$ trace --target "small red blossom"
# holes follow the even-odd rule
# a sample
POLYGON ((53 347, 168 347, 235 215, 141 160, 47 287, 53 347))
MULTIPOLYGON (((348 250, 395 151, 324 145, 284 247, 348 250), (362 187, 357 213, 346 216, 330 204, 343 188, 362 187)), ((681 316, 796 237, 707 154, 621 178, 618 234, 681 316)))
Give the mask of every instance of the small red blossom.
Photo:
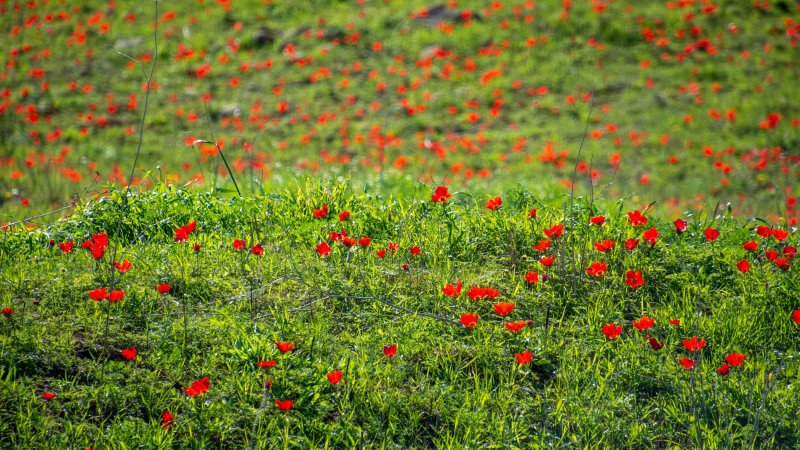
POLYGON ((173 423, 175 418, 169 411, 170 410, 166 410, 162 415, 161 418, 162 416, 161 426, 165 428, 169 428, 171 427, 173 423))
POLYGON ((286 353, 290 351, 294 348, 294 343, 292 343, 280 341, 281 342, 275 342, 276 347, 278 348, 281 353, 286 353))
POLYGON ((681 341, 683 345, 689 352, 697 352, 701 350, 706 345, 706 341, 697 337, 698 336, 694 336, 690 339, 681 341))
POLYGON ((257 243, 257 244, 253 246, 250 250, 253 255, 258 256, 262 256, 264 252, 264 251, 263 247, 261 243, 257 243))
POLYGON ((462 282, 458 281, 454 287, 452 284, 446 284, 444 288, 442 288, 442 293, 450 297, 456 297, 461 294, 462 288, 462 282))
POLYGON ((599 242, 593 244, 596 250, 602 253, 608 252, 614 248, 616 244, 616 241, 612 240, 607 240, 599 242))
POLYGON ((642 238, 652 246, 655 246, 659 234, 658 230, 654 227, 651 227, 651 228, 647 230, 642 234, 642 238))
POLYGON ((324 205, 320 208, 313 211, 313 217, 319 219, 321 219, 326 218, 329 212, 327 204, 322 204, 324 205))
POLYGON ((243 250, 246 246, 246 242, 244 240, 236 239, 232 243, 234 250, 239 251, 243 250))
POLYGON ((444 186, 437 186, 434 191, 431 198, 432 202, 445 202, 453 195, 448 192, 448 187, 444 186))
POLYGON ((550 246, 551 241, 547 239, 543 240, 540 240, 537 244, 533 249, 536 251, 543 251, 547 250, 550 246))
POLYGON ((610 324, 605 324, 602 328, 603 333, 608 340, 611 340, 619 338, 623 329, 622 325, 616 325, 612 323, 608 323, 610 324))
POLYGON ((655 321, 654 319, 643 315, 640 319, 632 321, 632 326, 640 331, 644 331, 650 329, 654 325, 655 321))
POLYGON ((318 244, 316 248, 316 252, 322 257, 326 257, 330 256, 331 252, 331 248, 327 242, 323 241, 318 244))
POLYGON ((124 299, 125 294, 123 290, 113 290, 109 293, 108 298, 108 302, 113 303, 118 302, 124 299))
POLYGON ((339 384, 341 382, 342 376, 342 371, 338 370, 333 370, 335 371, 329 372, 327 374, 327 378, 329 382, 333 385, 339 384))
POLYGON ((62 252, 65 253, 70 253, 74 247, 74 243, 72 242, 61 242, 63 243, 59 243, 59 247, 62 252))
POLYGON ((518 332, 527 325, 527 321, 522 320, 520 321, 510 322, 504 323, 504 327, 514 333, 518 332))
POLYGON ((675 226, 675 231, 677 234, 681 234, 685 231, 686 231, 688 225, 687 222, 679 218, 673 222, 674 228, 675 226))
POLYGON ((396 356, 397 348, 397 344, 390 344, 392 345, 387 345, 383 347, 383 351, 384 355, 388 358, 393 358, 396 356))
POLYGON ((696 360, 686 357, 685 357, 678 360, 678 363, 686 369, 689 370, 694 368, 696 364, 696 360))
POLYGON ((791 315, 791 319, 796 325, 800 325, 800 310, 794 310, 791 315))
POLYGON ((349 218, 351 214, 350 212, 345 210, 338 215, 338 220, 341 222, 347 221, 349 218))
POLYGON ((485 208, 491 210, 496 210, 500 208, 502 204, 502 198, 499 196, 496 197, 488 200, 485 204, 485 208))
POLYGON ((730 370, 730 365, 726 363, 716 369, 719 375, 725 376, 729 374, 730 370))
POLYGON ((386 255, 386 249, 380 249, 376 251, 376 256, 379 258, 384 258, 386 255))
POLYGON ((681 319, 669 319, 668 322, 672 325, 680 325, 681 323, 681 319))
POLYGON ((411 247, 409 250, 411 254, 412 255, 416 256, 420 254, 421 250, 419 246, 413 246, 415 247, 411 247))
POLYGON ((262 360, 257 363, 258 368, 269 368, 273 367, 277 364, 277 360, 273 359, 272 360, 266 361, 267 360, 262 360))
POLYGON ((784 271, 786 271, 790 268, 790 264, 788 260, 784 258, 776 258, 773 262, 775 266, 779 268, 784 271))
POLYGON ((157 290, 161 295, 169 293, 171 289, 170 285, 166 283, 162 283, 157 286, 157 290))
POLYGON ((54 399, 55 397, 55 393, 51 392, 45 392, 41 395, 43 399, 48 401, 54 399))
POLYGON ((292 400, 280 400, 276 399, 275 402, 278 409, 282 411, 290 411, 294 404, 292 400))
POLYGON ((514 309, 516 305, 512 302, 499 302, 494 304, 493 305, 493 309, 496 314, 503 316, 510 314, 514 309))
POLYGON ((530 363, 533 355, 530 351, 526 349, 522 353, 518 353, 514 355, 518 364, 522 365, 526 365, 530 363))
POLYGON ((208 377, 203 378, 193 382, 191 386, 182 391, 191 397, 193 397, 208 392, 210 385, 208 377))
POLYGON ((630 288, 635 289, 644 285, 644 282, 641 271, 628 270, 626 273, 626 283, 630 288))
POLYGON ((13 314, 13 309, 9 307, 5 307, 7 308, 3 308, 1 314, 5 317, 11 317, 13 314))
POLYGON ((746 356, 745 354, 735 353, 735 352, 728 355, 724 358, 727 364, 733 367, 737 367, 742 365, 746 356))
POLYGON ((101 301, 107 297, 108 293, 106 288, 98 288, 94 290, 89 292, 89 295, 92 300, 97 301, 101 301))
POLYGON ((125 349, 121 350, 121 355, 128 361, 135 359, 137 355, 137 351, 136 346, 132 346, 132 347, 125 349))
POLYGON ((460 322, 464 327, 469 328, 474 328, 478 322, 479 318, 478 314, 470 313, 466 313, 461 315, 460 322))
POLYGON ((709 241, 713 241, 717 239, 719 237, 720 233, 717 229, 711 228, 710 227, 705 229, 704 234, 705 238, 709 241))
POLYGON ((546 237, 553 239, 560 237, 563 233, 564 229, 564 224, 556 224, 547 229, 544 229, 543 232, 546 237))
POLYGON ((632 238, 627 240, 624 243, 626 250, 631 251, 635 249, 638 246, 639 242, 637 239, 632 238))
POLYGON ((658 341, 656 338, 647 336, 646 338, 651 348, 655 351, 662 349, 664 345, 663 341, 658 341))
POLYGON ((740 272, 745 273, 749 272, 750 268, 750 264, 749 263, 746 259, 742 259, 742 260, 738 262, 736 266, 740 272))
POLYGON ((592 262, 586 270, 587 274, 593 277, 598 278, 602 277, 606 273, 607 267, 607 263, 603 262, 592 262))
POLYGON ((628 217, 628 222, 632 225, 637 227, 645 225, 648 221, 648 218, 642 215, 642 213, 638 210, 627 213, 628 217))
POLYGON ((756 230, 756 234, 763 238, 767 238, 771 236, 772 234, 772 229, 763 225, 759 225, 756 230))
POLYGON ((555 258, 552 256, 542 256, 539 261, 543 266, 548 267, 552 265, 553 263, 555 258))
POLYGON ((532 208, 528 214, 528 217, 531 218, 536 218, 537 214, 537 209, 533 208, 533 210, 532 208))
POLYGON ((604 221, 605 223, 606 217, 601 215, 599 216, 594 216, 589 219, 590 223, 598 226, 603 225, 604 221))
POLYGON ((369 237, 365 236, 360 237, 357 242, 360 246, 366 247, 370 245, 372 240, 369 237))
POLYGON ((534 271, 528 271, 525 276, 525 280, 530 284, 534 284, 538 283, 539 279, 539 273, 534 271))
POLYGON ((489 287, 484 287, 472 286, 466 295, 473 301, 479 300, 487 298, 497 298, 499 295, 499 290, 489 287))
POLYGON ((117 270, 121 273, 125 273, 131 269, 132 265, 129 260, 124 260, 121 262, 116 264, 115 266, 117 270))
POLYGON ((743 248, 748 251, 753 252, 757 251, 758 249, 758 243, 755 241, 748 241, 743 244, 743 248))

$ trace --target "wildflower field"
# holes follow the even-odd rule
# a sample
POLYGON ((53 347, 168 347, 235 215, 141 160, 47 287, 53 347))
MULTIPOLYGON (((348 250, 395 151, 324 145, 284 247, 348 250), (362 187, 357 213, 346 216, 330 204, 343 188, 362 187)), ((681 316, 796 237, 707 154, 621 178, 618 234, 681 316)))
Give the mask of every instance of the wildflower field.
POLYGON ((0 0, 0 448, 797 448, 800 444, 800 279, 797 268, 800 119, 800 1, 685 1, 645 2, 601 0, 518 1, 373 1, 190 0, 169 2, 0 0))

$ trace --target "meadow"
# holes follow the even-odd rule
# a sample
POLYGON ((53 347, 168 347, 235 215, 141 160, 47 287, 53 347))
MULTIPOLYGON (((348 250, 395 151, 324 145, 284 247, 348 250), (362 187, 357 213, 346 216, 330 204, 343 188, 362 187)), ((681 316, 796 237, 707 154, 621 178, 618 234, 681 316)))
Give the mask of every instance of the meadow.
POLYGON ((274 1, 0 1, 0 81, 0 446, 17 448, 798 448, 800 310, 796 259, 800 128, 797 1, 554 1, 478 2, 274 1))

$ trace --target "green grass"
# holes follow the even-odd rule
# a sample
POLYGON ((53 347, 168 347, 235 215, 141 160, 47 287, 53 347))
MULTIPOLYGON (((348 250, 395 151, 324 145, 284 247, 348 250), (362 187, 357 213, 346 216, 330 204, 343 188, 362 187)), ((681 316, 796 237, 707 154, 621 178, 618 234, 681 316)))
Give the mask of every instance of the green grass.
POLYGON ((630 225, 625 209, 604 210, 579 198, 569 216, 569 198, 543 200, 523 190, 509 191, 496 212, 483 208, 486 198, 459 191, 445 203, 432 203, 426 186, 407 190, 402 197, 354 193, 347 184, 310 184, 267 196, 229 199, 166 188, 133 196, 118 236, 114 233, 121 196, 78 209, 69 219, 37 232, 6 233, 2 242, 2 306, 15 308, 13 315, 2 319, 0 437, 5 446, 118 448, 134 442, 151 447, 407 447, 547 447, 567 445, 596 448, 792 448, 800 441, 796 428, 799 329, 789 317, 798 306, 796 264, 784 271, 765 259, 765 251, 798 244, 795 232, 782 243, 755 235, 758 223, 727 216, 691 218, 684 234, 653 217, 642 228, 630 225), (115 288, 126 291, 122 302, 92 301, 87 292, 109 284, 111 255, 116 248, 118 261, 131 260, 132 270, 115 276, 115 288), (107 252, 99 262, 78 244, 104 230, 111 236, 107 252), (621 243, 653 226, 660 231, 657 243, 626 251, 621 243), (344 229, 353 237, 370 236, 370 245, 347 248, 327 235, 344 229), (566 228, 545 253, 533 250, 549 227, 560 222, 566 228), (743 364, 722 377, 716 370, 733 351, 747 355, 743 364), (499 298, 471 301, 465 294, 473 286, 496 288, 499 298), (193 398, 181 392, 203 376, 211 380, 208 392, 193 398), (185 243, 174 242, 174 229, 195 220, 198 226, 185 243), (641 270, 645 284, 633 290, 624 283, 626 270, 641 270), (609 271, 595 280, 584 271, 592 261, 606 261, 609 271), (620 339, 608 340, 600 329, 608 322, 624 326, 620 339), (694 355, 680 342, 696 335, 709 343, 694 355), (607 238, 618 241, 613 251, 600 255, 590 244, 607 238), (516 303, 509 317, 497 316, 490 305, 499 301, 516 303), (639 333, 630 324, 644 315, 656 319, 652 329, 639 333), (473 330, 462 326, 458 318, 469 311, 481 317, 473 330), (463 293, 455 298, 444 296, 442 287, 463 281, 463 293), (547 280, 531 285, 523 278, 529 270, 547 274, 547 280), (503 328, 504 322, 531 321, 517 334, 503 328), (314 251, 320 241, 331 243, 331 256, 322 258, 314 251), (518 364, 514 356, 527 348, 534 355, 530 364, 518 364), (168 410, 176 417, 170 430, 161 426, 161 414, 168 410), (708 226, 720 230, 720 238, 710 243, 702 234, 708 226), (315 219, 311 213, 325 203, 331 209, 327 218, 315 219), (695 357, 698 366, 689 371, 677 363, 683 357, 695 357), (331 386, 326 373, 343 370, 342 383, 331 386), (275 399, 295 401, 290 412, 277 410, 275 399), (397 243, 399 250, 378 259, 376 250, 397 243), (752 263, 750 273, 740 273, 735 264, 745 257, 752 263), (274 342, 294 342, 292 352, 281 355, 274 342), (136 345, 137 358, 127 362, 119 352, 136 345), (544 269, 538 261, 543 254, 555 256, 555 264, 544 269), (664 349, 652 351, 644 334, 663 342, 664 349), (387 359, 382 347, 397 343, 397 356, 387 359), (759 251, 750 255, 741 243, 759 241, 759 251), (603 226, 589 225, 589 216, 607 215, 603 226), (171 293, 160 296, 155 287, 162 282, 172 285, 171 293), (65 255, 57 244, 75 241, 75 250, 65 255), (247 250, 259 241, 265 247, 261 257, 247 250), (275 368, 258 368, 257 362, 277 359, 275 368), (233 250, 234 238, 248 242, 244 251, 233 250), (345 223, 336 218, 343 209, 353 213, 345 223), (50 402, 41 397, 45 391, 56 393, 50 402), (419 256, 407 250, 419 245, 419 256))

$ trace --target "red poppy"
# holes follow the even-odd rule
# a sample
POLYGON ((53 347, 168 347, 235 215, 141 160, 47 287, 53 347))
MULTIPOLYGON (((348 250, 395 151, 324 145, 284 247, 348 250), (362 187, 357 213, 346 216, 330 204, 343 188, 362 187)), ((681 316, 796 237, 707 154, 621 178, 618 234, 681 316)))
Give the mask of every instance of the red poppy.
POLYGON ((598 242, 593 244, 596 250, 602 253, 608 252, 614 248, 616 244, 616 241, 612 240, 604 240, 606 241, 598 242))
POLYGON ((236 239, 233 242, 233 247, 236 251, 240 251, 244 249, 246 247, 246 243, 244 240, 236 239))
POLYGON ((499 295, 499 290, 489 287, 482 287, 472 286, 466 295, 472 300, 474 301, 486 298, 497 298, 499 295))
POLYGON ((343 237, 339 240, 344 246, 349 248, 355 245, 356 245, 357 241, 355 238, 349 237, 343 237))
POLYGON ((291 400, 280 400, 276 399, 275 402, 278 409, 282 411, 289 411, 293 406, 293 401, 291 400))
POLYGON ((629 251, 631 251, 637 247, 639 242, 637 239, 632 238, 627 240, 624 243, 625 248, 629 251))
POLYGON ((603 334, 605 335, 607 339, 611 340, 619 338, 623 329, 622 325, 616 325, 611 323, 603 326, 602 329, 603 334))
POLYGON ((768 249, 770 250, 765 251, 764 255, 766 259, 772 262, 773 261, 779 256, 778 252, 772 249, 768 249))
POLYGON ((345 210, 338 215, 338 218, 340 222, 343 222, 348 220, 351 214, 350 212, 345 210))
POLYGON ((125 359, 129 361, 136 358, 137 354, 137 350, 135 345, 131 347, 126 349, 121 350, 121 354, 125 359))
POLYGON ((453 195, 448 192, 448 188, 445 186, 439 186, 435 188, 431 198, 432 202, 444 202, 453 195))
POLYGON ((626 273, 626 284, 633 289, 635 289, 644 285, 644 281, 642 276, 641 271, 628 270, 626 273))
POLYGON ((554 257, 552 256, 542 256, 539 261, 543 266, 548 267, 552 265, 554 261, 554 257))
POLYGON ((42 394, 42 398, 45 400, 51 400, 55 398, 55 393, 51 392, 45 392, 42 394))
POLYGON ((277 360, 272 359, 274 360, 272 360, 267 361, 263 360, 258 362, 257 365, 260 368, 269 368, 273 367, 277 364, 277 360))
POLYGON ((713 241, 717 239, 721 233, 716 229, 708 227, 704 232, 704 235, 708 241, 713 241))
POLYGON ((592 262, 588 268, 586 269, 586 273, 591 276, 597 278, 602 277, 606 272, 607 268, 607 264, 604 262, 592 262))
POLYGON ((496 314, 503 316, 510 314, 514 309, 516 305, 512 302, 499 302, 494 304, 493 305, 493 309, 496 314))
POLYGON ((165 428, 170 428, 172 425, 174 421, 175 417, 167 410, 161 415, 162 419, 161 426, 165 428))
POLYGON ((627 213, 628 217, 628 221, 631 225, 636 226, 641 226, 645 225, 648 221, 647 217, 643 216, 639 210, 635 210, 627 213))
POLYGON ((632 326, 640 331, 644 331, 650 329, 654 325, 655 321, 654 319, 643 315, 640 319, 632 321, 632 326))
POLYGON ((743 248, 748 251, 753 252, 757 251, 758 247, 758 243, 755 241, 748 241, 743 244, 743 248))
POLYGON ((386 255, 386 249, 380 249, 376 251, 376 256, 379 258, 384 258, 386 255))
POLYGON ((105 288, 98 288, 94 290, 89 292, 89 295, 92 300, 97 301, 101 301, 107 297, 108 296, 107 289, 105 288))
POLYGON ((171 289, 170 285, 166 283, 162 283, 157 286, 157 291, 158 289, 159 294, 165 294, 169 293, 171 289))
POLYGON ((773 261, 773 262, 776 267, 778 267, 783 270, 786 271, 790 268, 790 264, 788 260, 784 258, 778 258, 773 261))
POLYGON ((556 224, 549 228, 544 230, 543 231, 546 237, 554 239, 557 238, 563 234, 564 229, 564 225, 562 224, 556 224))
POLYGON ((478 314, 469 313, 461 314, 460 321, 463 326, 467 328, 474 328, 478 322, 479 318, 478 314))
POLYGON ((599 226, 603 224, 605 222, 606 218, 607 217, 601 215, 599 216, 594 216, 589 219, 591 224, 597 225, 599 226))
POLYGON ((784 257, 788 259, 792 259, 796 257, 797 253, 797 249, 795 247, 789 246, 785 246, 782 251, 784 257))
POLYGON ((772 232, 772 236, 779 242, 783 241, 786 237, 788 237, 789 233, 788 231, 779 229, 773 229, 772 232))
POLYGON ((663 341, 658 341, 656 338, 647 336, 646 338, 651 347, 654 351, 657 351, 663 348, 664 344, 663 341))
POLYGON ((750 268, 750 264, 749 263, 746 259, 743 259, 737 263, 737 267, 740 272, 745 273, 749 272, 750 268))
POLYGON ((496 210, 500 208, 502 204, 502 200, 500 196, 488 200, 485 205, 485 208, 491 210, 496 210))
POLYGON ((392 345, 387 345, 383 347, 383 352, 386 357, 390 358, 394 358, 396 354, 397 348, 397 344, 390 344, 392 345))
POLYGON ((651 246, 655 246, 659 234, 658 230, 654 227, 651 227, 651 228, 645 231, 642 236, 644 240, 648 242, 651 246))
POLYGON ((533 271, 528 271, 525 276, 525 280, 530 284, 534 284, 538 283, 539 279, 539 275, 537 272, 533 271))
POLYGON ((13 309, 9 307, 7 307, 2 309, 2 316, 7 317, 11 317, 13 314, 13 309))
POLYGON ((442 292, 447 296, 453 297, 457 297, 461 293, 462 289, 462 282, 460 281, 454 286, 448 283, 443 289, 442 287, 442 292))
POLYGON ((791 318, 793 322, 797 325, 800 325, 800 310, 794 310, 791 315, 791 318))
POLYGON ((409 249, 410 253, 415 256, 420 254, 421 250, 419 246, 414 246, 409 249))
POLYGON ((108 298, 108 302, 113 303, 118 302, 124 299, 125 294, 123 290, 113 290, 109 293, 108 298))
POLYGON ((678 234, 682 234, 687 228, 687 222, 679 218, 673 222, 673 224, 675 228, 675 232, 678 234))
POLYGON ((537 214, 537 211, 535 208, 531 209, 527 216, 530 218, 535 218, 537 214))
POLYGON ((526 349, 522 353, 518 353, 514 355, 518 364, 522 365, 526 365, 530 363, 533 355, 530 351, 526 349))
POLYGON ((327 204, 322 204, 324 205, 320 208, 313 211, 313 217, 316 218, 320 219, 325 218, 328 214, 329 210, 327 204))
POLYGON ((390 242, 388 245, 389 250, 393 252, 397 252, 399 249, 399 244, 390 242))
POLYGON ((205 377, 201 379, 193 382, 191 386, 182 391, 191 397, 193 397, 208 392, 210 385, 208 377, 205 377))
POLYGON ((290 351, 294 348, 294 343, 292 343, 280 341, 281 342, 275 342, 276 347, 283 353, 286 353, 290 351))
POLYGON ((706 345, 706 341, 697 337, 698 336, 694 336, 690 339, 682 341, 683 346, 689 351, 693 352, 697 352, 701 350, 706 345))
POLYGON ((366 236, 362 236, 362 237, 358 239, 357 243, 361 246, 365 247, 370 245, 372 239, 366 236))
POLYGON ((509 330, 515 333, 518 332, 527 325, 527 321, 521 320, 523 321, 509 322, 504 324, 504 327, 509 330))
POLYGON ((179 227, 174 230, 175 235, 174 240, 179 243, 186 241, 191 233, 195 231, 196 227, 196 221, 193 221, 183 227, 179 227))
POLYGON ((730 368, 729 364, 726 363, 716 369, 718 370, 717 371, 720 375, 724 376, 729 374, 730 368))
POLYGON ((735 352, 728 355, 724 358, 727 364, 731 366, 736 367, 741 366, 746 356, 745 354, 740 354, 735 352))
POLYGON ((63 242, 59 244, 59 246, 60 250, 64 253, 69 253, 72 251, 74 244, 73 242, 63 242))
POLYGON ((696 364, 696 361, 690 358, 686 357, 679 359, 678 361, 685 369, 689 370, 694 368, 696 364))
POLYGON ((759 225, 756 230, 756 232, 759 236, 763 238, 767 238, 771 236, 772 234, 772 229, 768 227, 761 225, 759 225))
POLYGON ((327 373, 327 377, 329 381, 332 385, 335 385, 340 383, 342 378, 342 371, 338 370, 333 370, 335 371, 329 372, 327 373))
POLYGON ((540 240, 534 248, 535 251, 544 251, 548 249, 550 245, 550 240, 546 239, 544 240, 540 240))
POLYGON ((331 247, 324 241, 323 241, 318 244, 316 248, 316 252, 322 257, 326 257, 330 256, 331 252, 331 247))
POLYGON ((251 248, 251 253, 256 256, 262 256, 264 252, 263 247, 261 243, 258 243, 252 247, 251 248))
POLYGON ((681 323, 681 319, 669 319, 668 322, 672 325, 680 325, 681 323))

